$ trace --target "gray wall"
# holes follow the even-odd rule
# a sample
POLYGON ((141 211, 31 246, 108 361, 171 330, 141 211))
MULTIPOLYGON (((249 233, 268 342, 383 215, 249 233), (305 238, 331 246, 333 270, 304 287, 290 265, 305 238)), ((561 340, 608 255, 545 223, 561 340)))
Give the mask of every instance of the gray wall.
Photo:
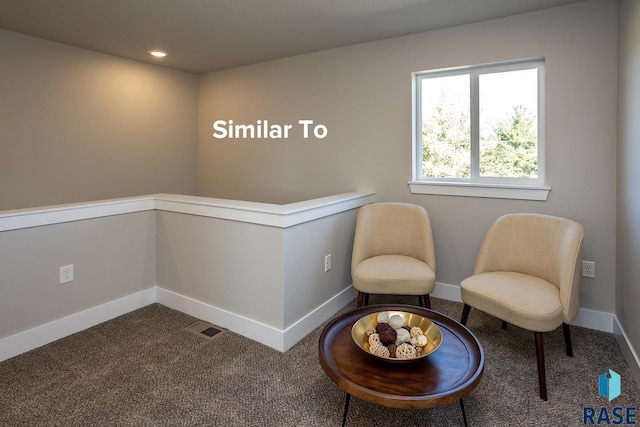
POLYGON ((286 329, 351 286, 350 259, 357 208, 343 212, 284 228, 216 218, 162 211, 157 211, 157 285, 161 288, 280 330, 286 329), (327 253, 332 255, 332 270, 324 272, 324 257, 327 253))
POLYGON ((0 338, 4 338, 118 299, 155 286, 156 282, 155 215, 153 211, 134 213, 0 232, 0 338), (59 286, 59 266, 74 264, 74 281, 59 286))
POLYGON ((171 193, 194 194, 196 187, 197 76, 101 54, 11 32, 0 29, 0 210, 30 207, 167 192, 171 193))
POLYGON ((591 0, 553 9, 310 54, 202 75, 199 98, 198 151, 198 194, 205 196, 280 203, 355 190, 376 192, 377 201, 404 201, 423 205, 431 214, 437 255, 437 281, 456 285, 471 273, 480 244, 489 225, 499 214, 527 211, 565 216, 585 225, 584 259, 596 261, 597 278, 581 280, 582 307, 612 313, 615 299, 616 199, 617 3, 607 0, 591 0), (553 188, 547 201, 542 202, 420 195, 411 195, 407 183, 411 178, 411 71, 533 57, 546 57, 546 148, 547 184, 553 188), (326 125, 330 133, 324 140, 304 139, 298 130, 288 140, 227 140, 212 138, 212 123, 218 119, 250 124, 267 118, 271 123, 295 124, 302 118, 326 125))
POLYGON ((636 350, 640 349, 640 311, 637 306, 640 299, 640 192, 637 187, 640 181, 640 120, 638 120, 640 112, 640 0, 621 0, 620 5, 619 92, 618 199, 617 208, 617 267, 616 316, 626 333, 629 341, 636 350))
POLYGON ((283 250, 283 229, 242 222, 160 211, 157 214, 157 285, 162 288, 233 313, 256 320, 273 327, 282 329, 284 323, 283 288, 284 267, 283 250))
POLYGON ((284 229, 284 327, 288 327, 350 286, 352 284, 350 266, 357 209, 344 212, 284 229), (332 265, 331 270, 324 272, 324 257, 331 253, 332 265))

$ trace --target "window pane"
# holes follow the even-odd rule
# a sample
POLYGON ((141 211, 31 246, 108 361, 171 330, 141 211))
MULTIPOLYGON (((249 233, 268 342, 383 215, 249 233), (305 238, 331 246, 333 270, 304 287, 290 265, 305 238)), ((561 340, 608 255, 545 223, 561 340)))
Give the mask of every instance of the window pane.
POLYGON ((422 115, 422 173, 423 177, 446 178, 469 178, 471 166, 470 131, 470 75, 457 75, 433 78, 422 79, 421 83, 422 115))
POLYGON ((479 143, 480 165, 480 177, 538 178, 538 164, 537 69, 514 71, 479 75, 479 115, 480 137, 479 143))

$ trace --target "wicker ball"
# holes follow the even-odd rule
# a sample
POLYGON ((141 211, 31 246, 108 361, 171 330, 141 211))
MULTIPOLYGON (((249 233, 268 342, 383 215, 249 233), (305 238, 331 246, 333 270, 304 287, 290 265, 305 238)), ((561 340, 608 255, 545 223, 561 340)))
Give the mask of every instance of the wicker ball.
POLYGON ((377 356, 385 358, 389 358, 390 357, 390 353, 388 349, 388 348, 381 344, 380 344, 375 347, 375 351, 373 354, 377 355, 377 356))
POLYGON ((380 338, 379 334, 375 333, 370 335, 369 334, 368 341, 370 346, 373 347, 374 344, 379 343, 380 343, 380 338))
POLYGON ((411 337, 415 337, 414 338, 420 335, 423 335, 423 332, 419 327, 415 326, 411 328, 410 333, 411 337))
POLYGON ((399 359, 411 359, 416 358, 416 348, 407 343, 404 343, 396 347, 396 358, 399 359))

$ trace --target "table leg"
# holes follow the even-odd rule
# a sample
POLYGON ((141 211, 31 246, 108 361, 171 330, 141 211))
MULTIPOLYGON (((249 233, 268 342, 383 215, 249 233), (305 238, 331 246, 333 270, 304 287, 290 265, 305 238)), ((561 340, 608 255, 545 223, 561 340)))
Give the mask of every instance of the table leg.
POLYGON ((342 427, 344 427, 346 423, 346 421, 349 405, 350 401, 350 397, 351 397, 349 393, 346 394, 345 406, 343 416, 342 427))
POLYGON ((460 404, 462 412, 464 422, 464 426, 467 427, 468 427, 466 414, 464 406, 463 400, 461 397, 460 402, 460 404))

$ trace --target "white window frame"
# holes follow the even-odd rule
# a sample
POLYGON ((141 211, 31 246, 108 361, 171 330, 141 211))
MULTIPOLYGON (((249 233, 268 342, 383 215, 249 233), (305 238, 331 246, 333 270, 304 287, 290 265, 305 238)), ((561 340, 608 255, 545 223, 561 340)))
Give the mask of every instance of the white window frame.
POLYGON ((545 175, 544 92, 544 59, 531 59, 445 69, 415 72, 412 73, 412 143, 412 179, 409 184, 412 193, 480 197, 534 200, 546 200, 551 187, 544 185, 545 175), (538 178, 500 178, 479 176, 479 119, 479 93, 478 76, 487 73, 523 70, 526 69, 538 69, 538 178), (429 78, 468 73, 471 77, 471 160, 471 178, 435 178, 422 176, 422 119, 421 80, 429 78))

